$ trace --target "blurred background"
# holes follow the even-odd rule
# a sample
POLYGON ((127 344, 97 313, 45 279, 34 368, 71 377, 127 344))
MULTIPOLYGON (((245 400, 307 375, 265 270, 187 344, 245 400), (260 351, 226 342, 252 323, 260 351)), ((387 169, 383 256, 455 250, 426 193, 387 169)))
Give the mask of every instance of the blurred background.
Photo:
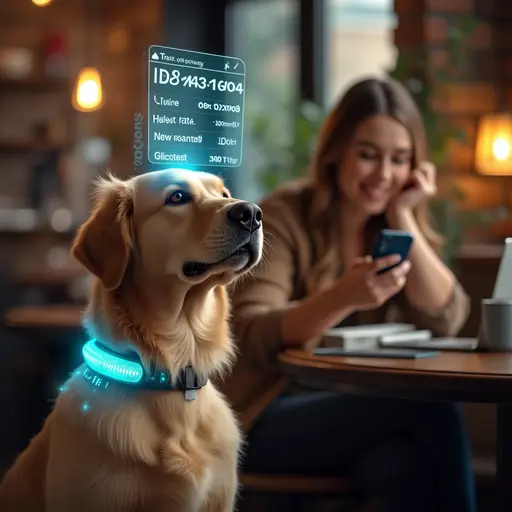
MULTIPOLYGON (((403 82, 414 95, 426 120, 432 160, 438 165, 441 194, 431 210, 447 240, 445 256, 472 297, 473 313, 461 335, 477 335, 480 298, 490 296, 505 236, 512 234, 511 202, 512 198, 512 122, 508 113, 512 104, 512 3, 505 0, 209 0, 4 0, 0 1, 0 379, 0 400, 7 418, 0 423, 0 468, 5 468, 39 428, 63 379, 78 361, 83 336, 79 317, 87 296, 88 279, 68 254, 75 229, 89 213, 91 181, 108 168, 120 177, 148 171, 145 153, 142 164, 136 157, 141 135, 134 116, 144 110, 146 95, 144 52, 152 43, 243 58, 247 68, 244 163, 238 169, 222 171, 235 195, 256 201, 283 181, 303 173, 325 112, 352 83, 370 75, 391 75, 403 82)), ((492 483, 494 462, 486 457, 494 447, 494 408, 490 406, 466 407, 476 453, 481 459, 481 474, 492 483)))

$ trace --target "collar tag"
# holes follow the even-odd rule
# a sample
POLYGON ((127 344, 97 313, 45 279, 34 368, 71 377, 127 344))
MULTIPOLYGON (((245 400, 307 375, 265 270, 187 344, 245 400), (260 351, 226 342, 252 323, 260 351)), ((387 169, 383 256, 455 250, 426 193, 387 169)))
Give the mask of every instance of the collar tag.
POLYGON ((188 401, 192 401, 196 399, 197 391, 194 389, 186 389, 184 395, 185 400, 188 401))

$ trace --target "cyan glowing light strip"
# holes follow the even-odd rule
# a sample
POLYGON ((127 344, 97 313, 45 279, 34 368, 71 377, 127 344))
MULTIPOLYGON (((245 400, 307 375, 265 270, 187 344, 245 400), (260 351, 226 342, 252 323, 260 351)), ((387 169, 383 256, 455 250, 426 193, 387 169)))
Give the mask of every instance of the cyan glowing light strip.
POLYGON ((141 381, 144 373, 142 365, 134 361, 127 360, 103 350, 96 344, 94 338, 85 344, 82 349, 82 353, 86 364, 92 369, 108 378, 127 383, 135 384, 141 381))

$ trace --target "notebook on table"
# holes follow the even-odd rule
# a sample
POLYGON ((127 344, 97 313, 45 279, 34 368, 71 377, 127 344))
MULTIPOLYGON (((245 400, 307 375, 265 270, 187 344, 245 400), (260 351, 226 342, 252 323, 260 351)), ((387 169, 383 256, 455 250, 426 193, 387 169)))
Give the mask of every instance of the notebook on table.
POLYGON ((415 325, 406 323, 388 323, 386 324, 379 324, 343 327, 334 328, 327 331, 322 337, 321 344, 324 347, 338 347, 353 350, 365 350, 379 347, 379 341, 382 337, 400 333, 413 333, 416 329, 415 325))

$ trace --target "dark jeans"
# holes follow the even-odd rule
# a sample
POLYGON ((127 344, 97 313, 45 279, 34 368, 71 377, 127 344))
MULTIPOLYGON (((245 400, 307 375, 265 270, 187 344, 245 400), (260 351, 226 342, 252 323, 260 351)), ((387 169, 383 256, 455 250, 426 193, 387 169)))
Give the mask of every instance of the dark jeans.
POLYGON ((476 512, 474 480, 468 443, 459 406, 446 403, 430 403, 346 395, 330 392, 313 393, 279 397, 266 409, 250 431, 243 466, 245 471, 257 473, 321 475, 351 475, 365 495, 377 498, 383 512, 476 512))

